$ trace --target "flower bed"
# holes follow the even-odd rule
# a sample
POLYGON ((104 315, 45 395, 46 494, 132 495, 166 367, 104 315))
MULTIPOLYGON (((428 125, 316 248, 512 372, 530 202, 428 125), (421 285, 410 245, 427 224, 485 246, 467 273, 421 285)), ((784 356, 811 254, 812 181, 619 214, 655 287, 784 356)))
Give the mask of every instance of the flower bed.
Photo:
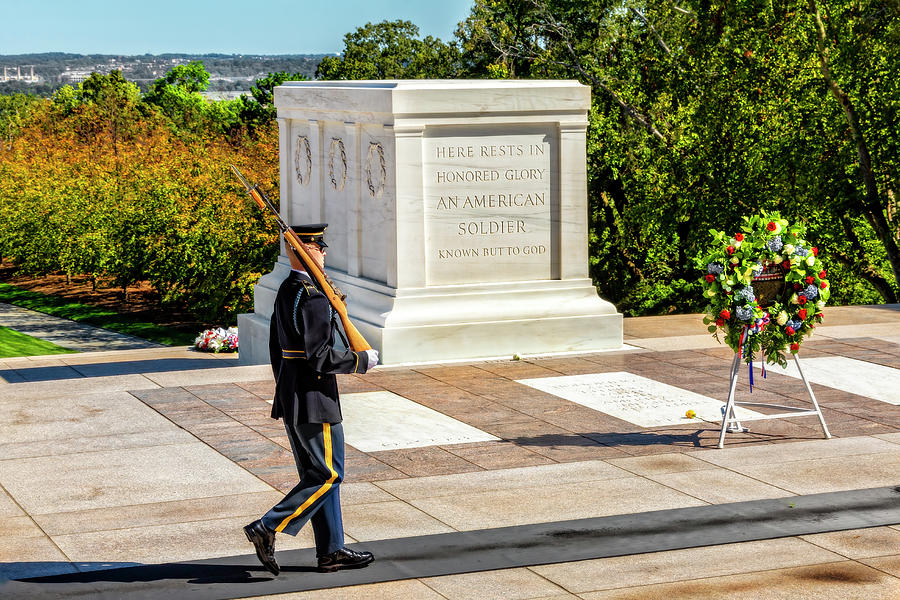
POLYGON ((807 244, 805 226, 790 223, 776 214, 746 217, 740 232, 730 235, 722 231, 710 230, 713 237, 709 253, 700 260, 699 266, 705 273, 702 279, 704 297, 709 301, 704 322, 717 340, 721 332, 727 344, 749 362, 760 352, 764 353, 766 361, 786 365, 785 352, 797 353, 803 341, 823 319, 822 310, 831 294, 827 274, 818 257, 818 249, 807 244), (764 300, 758 299, 754 284, 766 290, 764 300), (783 274, 784 286, 779 283, 783 274))

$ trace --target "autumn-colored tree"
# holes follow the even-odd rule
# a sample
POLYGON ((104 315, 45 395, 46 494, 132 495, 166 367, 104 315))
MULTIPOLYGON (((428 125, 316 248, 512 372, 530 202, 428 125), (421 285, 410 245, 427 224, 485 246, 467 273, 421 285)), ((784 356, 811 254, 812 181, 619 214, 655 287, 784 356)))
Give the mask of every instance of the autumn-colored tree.
MULTIPOLYGON (((278 237, 234 179, 227 165, 235 163, 264 186, 277 201, 277 128, 271 119, 257 121, 255 137, 229 138, 218 126, 179 128, 175 120, 160 105, 142 100, 134 87, 116 72, 108 75, 94 74, 77 88, 63 88, 50 100, 37 102, 9 145, 0 149, 0 255, 11 258, 21 272, 39 274, 54 272, 87 276, 101 284, 126 288, 138 281, 149 281, 160 293, 162 301, 188 307, 200 318, 219 323, 232 322, 235 314, 252 308, 252 284, 271 266, 278 251, 278 237)), ((202 110, 209 116, 222 108, 208 103, 202 110)), ((183 86, 187 94, 197 93, 191 84, 183 86)), ((183 85, 176 77, 170 85, 183 85)))

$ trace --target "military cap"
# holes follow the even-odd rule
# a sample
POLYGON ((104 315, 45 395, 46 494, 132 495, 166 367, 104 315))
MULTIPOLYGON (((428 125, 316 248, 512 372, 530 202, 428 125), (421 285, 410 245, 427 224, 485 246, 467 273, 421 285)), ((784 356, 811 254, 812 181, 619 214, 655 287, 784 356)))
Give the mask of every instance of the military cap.
POLYGON ((327 223, 316 223, 318 224, 294 225, 289 228, 299 237, 301 241, 309 243, 316 243, 321 247, 328 247, 324 240, 324 234, 327 227, 327 223))

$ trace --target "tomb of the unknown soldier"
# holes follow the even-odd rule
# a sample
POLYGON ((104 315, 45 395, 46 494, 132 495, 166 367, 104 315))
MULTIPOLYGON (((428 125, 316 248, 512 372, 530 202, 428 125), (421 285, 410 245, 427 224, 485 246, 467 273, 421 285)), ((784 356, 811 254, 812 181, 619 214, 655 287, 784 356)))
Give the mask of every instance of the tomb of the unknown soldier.
MULTIPOLYGON (((275 89, 279 128, 282 217, 288 224, 329 222, 328 272, 346 295, 349 317, 388 364, 617 349, 622 347, 622 318, 613 305, 599 297, 588 275, 588 238, 585 139, 590 88, 573 81, 513 80, 405 80, 370 82, 289 82, 275 89)), ((268 328, 275 292, 289 271, 285 250, 271 272, 255 287, 255 312, 239 316, 242 365, 268 361, 268 328)))

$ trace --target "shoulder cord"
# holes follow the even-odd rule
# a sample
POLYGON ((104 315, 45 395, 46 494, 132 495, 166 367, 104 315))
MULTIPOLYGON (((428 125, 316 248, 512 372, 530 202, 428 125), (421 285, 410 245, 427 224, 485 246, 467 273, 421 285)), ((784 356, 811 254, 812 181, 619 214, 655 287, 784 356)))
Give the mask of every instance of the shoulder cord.
POLYGON ((292 314, 292 318, 294 327, 297 335, 302 336, 297 319, 297 313, 299 304, 303 294, 305 290, 305 285, 302 290, 298 292, 296 297, 294 303, 292 314))

